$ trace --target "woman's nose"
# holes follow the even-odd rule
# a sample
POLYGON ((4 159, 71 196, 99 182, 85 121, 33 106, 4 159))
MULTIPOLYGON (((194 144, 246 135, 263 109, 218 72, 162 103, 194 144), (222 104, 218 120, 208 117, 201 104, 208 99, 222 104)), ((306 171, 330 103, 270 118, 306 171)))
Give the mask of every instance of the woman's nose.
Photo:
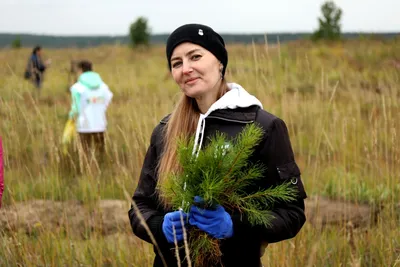
POLYGON ((188 63, 183 63, 182 70, 183 74, 191 74, 189 73, 193 72, 193 70, 192 66, 188 63))

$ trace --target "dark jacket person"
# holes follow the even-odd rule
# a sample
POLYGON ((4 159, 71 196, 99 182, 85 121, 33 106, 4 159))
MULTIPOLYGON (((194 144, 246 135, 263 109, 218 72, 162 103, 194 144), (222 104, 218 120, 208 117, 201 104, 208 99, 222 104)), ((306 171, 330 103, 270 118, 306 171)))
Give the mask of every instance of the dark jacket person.
MULTIPOLYGON (((163 119, 154 129, 149 147, 146 154, 137 188, 132 198, 136 204, 155 238, 164 258, 169 266, 177 266, 171 227, 175 227, 177 241, 182 242, 182 226, 179 222, 180 211, 170 210, 156 188, 157 184, 162 184, 166 178, 165 174, 178 170, 176 154, 177 145, 176 140, 178 136, 195 136, 195 146, 192 153, 197 153, 207 144, 207 140, 217 132, 221 132, 232 138, 238 135, 247 124, 256 123, 264 129, 263 139, 251 157, 253 162, 262 162, 266 167, 265 178, 248 188, 248 193, 280 184, 284 182, 291 182, 293 187, 298 188, 298 197, 296 201, 275 205, 272 212, 275 218, 270 227, 253 226, 237 211, 208 212, 214 217, 201 218, 201 213, 188 222, 212 236, 221 239, 222 262, 224 266, 234 266, 259 267, 261 263, 260 259, 265 244, 292 238, 299 232, 306 220, 304 212, 304 200, 306 196, 300 176, 300 171, 295 161, 287 128, 283 120, 264 110, 259 100, 250 94, 241 86, 235 83, 227 83, 224 77, 228 61, 228 57, 222 37, 206 25, 188 24, 178 28, 168 38, 166 52, 172 76, 182 91, 182 97, 171 114, 163 119), (207 225, 207 221, 218 222, 219 228, 211 231, 212 225, 207 225), (205 223, 197 224, 196 219, 205 223)), ((151 243, 152 242, 133 207, 128 213, 133 231, 139 238, 151 243)), ((155 248, 154 266, 163 266, 160 256, 155 248)), ((182 266, 186 266, 184 251, 180 251, 182 261, 182 266)))

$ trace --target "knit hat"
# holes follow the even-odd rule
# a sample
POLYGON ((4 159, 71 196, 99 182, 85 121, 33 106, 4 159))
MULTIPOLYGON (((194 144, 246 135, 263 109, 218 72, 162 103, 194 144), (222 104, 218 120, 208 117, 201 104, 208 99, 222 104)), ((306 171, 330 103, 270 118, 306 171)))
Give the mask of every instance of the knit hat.
POLYGON ((227 52, 223 38, 211 28, 205 25, 197 24, 187 24, 182 26, 181 26, 171 33, 171 34, 168 38, 166 48, 166 53, 170 71, 171 69, 171 57, 174 50, 180 43, 188 42, 196 44, 206 49, 210 52, 222 63, 223 67, 222 72, 222 76, 224 76, 226 68, 228 61, 228 57, 227 52))

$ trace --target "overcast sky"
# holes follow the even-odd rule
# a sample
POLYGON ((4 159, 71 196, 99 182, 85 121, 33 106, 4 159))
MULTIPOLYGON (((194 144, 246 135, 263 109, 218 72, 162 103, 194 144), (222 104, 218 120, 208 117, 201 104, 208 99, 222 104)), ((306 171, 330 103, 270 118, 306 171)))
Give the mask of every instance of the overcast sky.
MULTIPOLYGON (((318 26, 317 18, 320 14, 320 7, 324 0, 204 0, 193 1, 185 0, 81 0, 0 0, 0 33, 24 33, 66 35, 126 35, 130 24, 139 16, 143 16, 147 18, 153 33, 169 33, 182 24, 195 22, 209 25, 220 33, 263 33, 286 32, 311 32, 318 26)), ((400 0, 336 0, 335 3, 343 9, 342 26, 343 31, 363 31, 373 32, 400 31, 400 0)))

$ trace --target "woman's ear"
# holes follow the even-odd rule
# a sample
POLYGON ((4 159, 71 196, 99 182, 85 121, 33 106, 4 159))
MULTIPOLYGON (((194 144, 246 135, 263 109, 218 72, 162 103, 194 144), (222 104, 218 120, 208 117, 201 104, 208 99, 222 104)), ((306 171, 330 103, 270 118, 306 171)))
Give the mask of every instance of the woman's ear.
POLYGON ((224 67, 221 63, 219 70, 221 78, 222 80, 223 78, 223 69, 224 67))
POLYGON ((220 65, 219 63, 220 67, 219 68, 220 70, 221 71, 222 71, 224 66, 223 65, 221 61, 219 61, 220 65))

